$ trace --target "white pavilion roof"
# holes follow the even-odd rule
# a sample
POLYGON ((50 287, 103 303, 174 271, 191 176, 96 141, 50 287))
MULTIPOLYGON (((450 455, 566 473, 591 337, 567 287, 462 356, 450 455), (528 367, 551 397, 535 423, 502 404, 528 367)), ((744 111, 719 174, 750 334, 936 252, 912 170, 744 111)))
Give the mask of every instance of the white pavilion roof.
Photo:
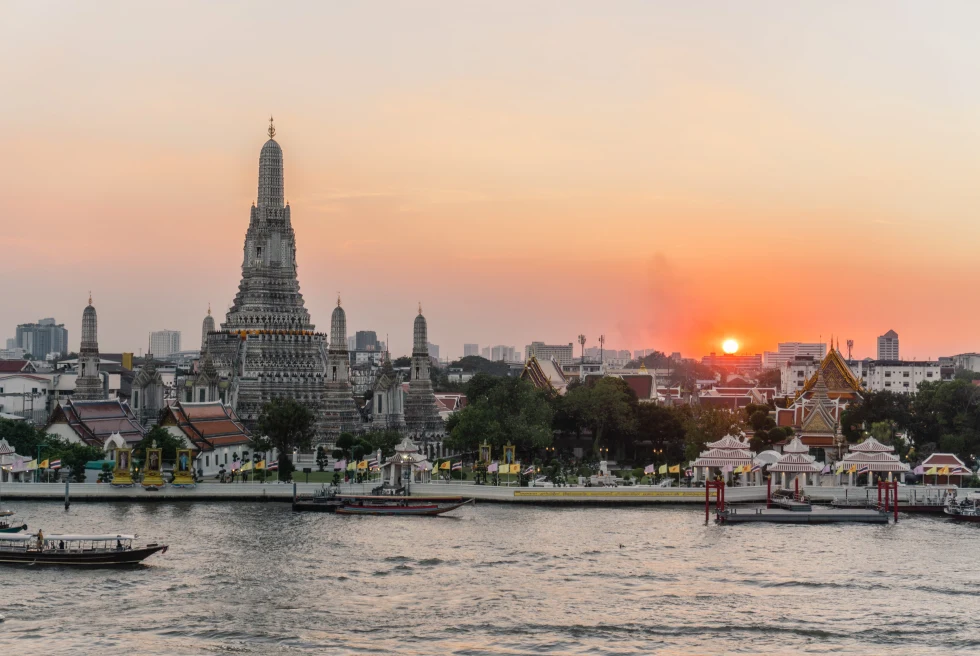
POLYGON ((753 460, 753 464, 764 465, 770 465, 776 463, 783 455, 774 450, 767 450, 758 454, 753 460))
POLYGON ((780 457, 779 461, 768 468, 768 472, 807 473, 818 473, 822 471, 823 467, 815 462, 815 458, 807 454, 799 452, 789 452, 780 457))
POLYGON ((809 447, 802 443, 798 436, 796 436, 787 444, 783 448, 783 454, 809 454, 809 447))
POLYGON ((706 444, 708 449, 733 449, 748 450, 751 448, 748 442, 736 437, 732 435, 727 435, 720 440, 706 444))
POLYGON ((845 471, 852 465, 856 465, 859 469, 865 465, 869 466, 872 471, 880 471, 905 472, 910 471, 910 467, 907 463, 902 463, 897 456, 886 452, 876 451, 878 452, 853 452, 845 455, 841 462, 845 465, 845 471))
POLYGON ((894 447, 882 444, 873 437, 868 437, 867 439, 859 444, 853 445, 849 447, 849 451, 853 453, 873 453, 880 452, 884 453, 889 452, 894 452, 894 447))

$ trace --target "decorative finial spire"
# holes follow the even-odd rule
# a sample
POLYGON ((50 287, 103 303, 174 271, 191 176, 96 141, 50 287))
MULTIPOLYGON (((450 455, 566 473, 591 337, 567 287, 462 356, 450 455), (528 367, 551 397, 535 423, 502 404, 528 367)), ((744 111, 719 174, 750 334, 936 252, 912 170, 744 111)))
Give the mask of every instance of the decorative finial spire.
POLYGON ((340 292, 337 292, 337 306, 340 307, 341 305, 341 299, 340 292))
POLYGON ((270 139, 275 137, 276 132, 273 118, 270 114, 268 133, 270 139))
POLYGON ((91 289, 89 292, 88 305, 91 306, 92 304, 92 296, 91 289))
POLYGON ((208 309, 207 313, 209 317, 211 314, 211 310, 210 301, 208 304, 208 309))
POLYGON ((422 315, 422 308, 421 303, 419 300, 418 309, 418 314, 421 315, 422 315))

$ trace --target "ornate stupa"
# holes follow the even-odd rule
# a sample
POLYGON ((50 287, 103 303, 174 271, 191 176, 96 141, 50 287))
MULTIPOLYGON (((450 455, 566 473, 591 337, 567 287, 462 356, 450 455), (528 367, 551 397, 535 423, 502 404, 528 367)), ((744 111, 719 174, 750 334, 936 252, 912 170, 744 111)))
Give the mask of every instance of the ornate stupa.
POLYGON ((97 335, 97 314, 92 302, 92 298, 90 293, 87 307, 83 310, 81 341, 78 362, 78 374, 72 398, 78 400, 101 400, 106 398, 105 392, 99 370, 99 362, 100 358, 97 335))
POLYGON ((218 331, 208 335, 206 350, 227 387, 225 402, 231 404, 247 427, 254 427, 265 403, 277 397, 291 397, 308 406, 317 414, 317 437, 322 437, 326 430, 323 401, 327 359, 326 335, 316 332, 299 290, 295 235, 291 222, 290 207, 284 200, 283 153, 275 139, 276 129, 270 117, 269 137, 260 152, 257 201, 252 207, 244 244, 241 281, 232 305, 218 331))
POLYGON ((441 435, 444 431, 444 425, 439 413, 430 378, 430 365, 427 336, 427 323, 420 304, 419 311, 414 323, 414 335, 411 370, 409 388, 405 401, 404 417, 409 433, 417 437, 441 435))
POLYGON ((346 315, 338 295, 337 304, 332 313, 331 320, 330 342, 327 354, 327 372, 323 396, 323 412, 326 431, 325 438, 332 443, 341 432, 359 432, 362 428, 361 416, 354 401, 352 387, 350 381, 350 361, 347 347, 346 326, 346 315))
POLYGON ((209 303, 207 314, 202 323, 202 335, 201 350, 202 354, 207 349, 207 345, 209 334, 215 332, 216 328, 215 321, 212 315, 210 305, 209 303))
POLYGON ((404 396, 402 392, 401 377, 393 368, 389 354, 386 350, 383 355, 383 359, 373 386, 372 406, 371 410, 373 429, 391 429, 400 431, 405 429, 404 406, 404 396))

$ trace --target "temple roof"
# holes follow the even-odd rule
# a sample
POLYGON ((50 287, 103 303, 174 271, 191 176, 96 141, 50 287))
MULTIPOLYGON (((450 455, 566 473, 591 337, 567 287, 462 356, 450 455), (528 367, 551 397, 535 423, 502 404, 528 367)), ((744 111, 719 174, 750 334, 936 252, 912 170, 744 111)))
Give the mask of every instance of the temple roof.
POLYGON ((768 471, 777 473, 781 472, 790 473, 818 473, 822 471, 822 467, 814 462, 813 457, 799 453, 789 453, 782 456, 778 462, 768 467, 768 471))
POLYGON ((106 439, 114 433, 119 433, 129 443, 140 442, 144 436, 143 428, 139 425, 128 404, 117 399, 105 400, 77 400, 70 398, 64 403, 59 403, 52 414, 49 424, 66 423, 84 443, 93 446, 103 446, 106 439))
POLYGON ((794 437, 787 445, 783 447, 783 454, 809 454, 809 448, 801 441, 799 437, 794 437))
POLYGON ((868 437, 863 442, 849 446, 849 451, 853 453, 875 453, 879 452, 884 453, 894 452, 894 447, 887 445, 881 443, 873 437, 868 437))
POLYGON ((848 366, 842 355, 832 345, 827 354, 821 362, 816 373, 808 379, 802 389, 797 392, 796 398, 813 390, 817 383, 818 378, 822 376, 827 388, 829 398, 838 398, 842 396, 852 398, 860 394, 861 383, 848 366))
POLYGON ((567 378, 562 371, 561 367, 553 359, 541 360, 532 355, 527 361, 519 378, 530 381, 533 385, 539 389, 555 391, 560 394, 564 393, 567 387, 567 378))
POLYGON ((933 453, 922 462, 921 466, 927 469, 934 466, 938 467, 942 467, 946 466, 951 467, 966 467, 965 463, 955 455, 950 453, 933 453))
POLYGON ((243 445, 251 442, 251 435, 241 422, 231 407, 225 405, 219 401, 207 403, 186 403, 178 401, 168 406, 166 414, 160 426, 177 426, 199 451, 211 451, 218 447, 243 445))
POLYGON ((720 440, 705 444, 710 449, 733 449, 748 450, 751 448, 747 441, 744 441, 732 435, 727 435, 720 440))

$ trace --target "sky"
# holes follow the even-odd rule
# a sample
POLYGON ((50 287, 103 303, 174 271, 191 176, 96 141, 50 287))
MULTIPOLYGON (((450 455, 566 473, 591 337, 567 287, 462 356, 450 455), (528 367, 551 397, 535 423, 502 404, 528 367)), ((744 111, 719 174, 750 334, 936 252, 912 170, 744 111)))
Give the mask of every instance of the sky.
POLYGON ((523 2, 49 2, 5 1, 0 29, 0 272, 6 288, 0 308, 0 337, 13 336, 16 324, 52 316, 65 323, 74 349, 90 289, 98 312, 100 347, 107 352, 144 349, 150 330, 180 329, 186 348, 196 348, 209 302, 221 322, 237 290, 250 205, 256 196, 258 158, 270 115, 274 115, 296 235, 301 289, 314 322, 325 331, 338 292, 347 312, 349 331, 368 329, 388 336, 393 355, 409 352, 418 301, 443 358, 461 356, 463 343, 524 346, 534 340, 563 344, 605 335, 607 349, 653 348, 699 358, 733 336, 747 353, 775 350, 777 341, 855 340, 854 356, 875 356, 875 337, 893 328, 900 336, 902 357, 924 359, 979 349, 978 320, 980 169, 980 5, 974 2, 578 2, 570 0, 523 2))

